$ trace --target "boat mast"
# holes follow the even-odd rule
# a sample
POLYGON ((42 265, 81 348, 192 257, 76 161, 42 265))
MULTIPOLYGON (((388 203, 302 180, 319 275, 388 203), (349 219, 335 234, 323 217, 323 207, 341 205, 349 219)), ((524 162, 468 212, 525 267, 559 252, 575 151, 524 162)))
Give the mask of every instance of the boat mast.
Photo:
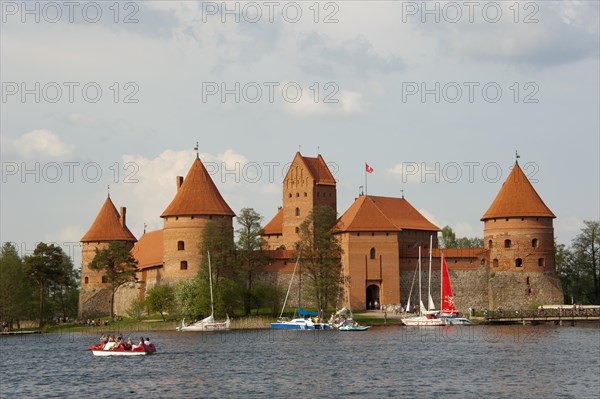
POLYGON ((423 311, 422 308, 423 306, 421 288, 422 281, 421 272, 421 247, 419 244, 419 256, 418 260, 419 274, 419 315, 421 316, 423 311))
POLYGON ((428 310, 433 310, 435 307, 431 294, 431 284, 432 264, 432 235, 430 235, 429 259, 429 277, 428 286, 429 284, 428 291, 428 310))
MULTIPOLYGON (((301 296, 302 278, 302 264, 303 263, 299 262, 300 267, 299 270, 299 282, 298 287, 299 285, 298 294, 298 315, 299 314, 301 302, 301 296)), ((298 260, 300 260, 299 258, 298 260)))
POLYGON ((279 318, 283 317, 283 314, 287 301, 291 288, 293 281, 294 275, 299 262, 299 259, 300 255, 298 255, 293 272, 292 277, 291 275, 290 281, 286 295, 282 309, 279 318))
POLYGON ((444 278, 443 267, 443 252, 441 253, 440 262, 440 285, 441 283, 440 292, 440 310, 443 314, 444 309, 443 308, 444 301, 443 300, 443 286, 444 286, 443 282, 444 278))
POLYGON ((213 297, 212 280, 211 261, 210 257, 210 253, 211 252, 207 251, 208 257, 209 278, 210 287, 211 303, 211 315, 214 315, 214 302, 213 297))

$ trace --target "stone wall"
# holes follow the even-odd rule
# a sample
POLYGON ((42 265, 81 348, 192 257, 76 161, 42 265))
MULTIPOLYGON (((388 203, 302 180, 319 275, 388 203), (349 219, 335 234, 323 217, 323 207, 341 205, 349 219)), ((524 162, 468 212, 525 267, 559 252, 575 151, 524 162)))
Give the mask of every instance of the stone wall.
POLYGON ((111 290, 107 288, 83 288, 80 290, 79 303, 79 317, 83 319, 91 318, 110 314, 110 310, 111 290))

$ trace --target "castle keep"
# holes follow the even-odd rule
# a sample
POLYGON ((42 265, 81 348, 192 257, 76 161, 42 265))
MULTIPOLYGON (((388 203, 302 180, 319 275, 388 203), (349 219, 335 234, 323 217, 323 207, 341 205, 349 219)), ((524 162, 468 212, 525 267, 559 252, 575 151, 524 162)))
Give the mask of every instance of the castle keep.
MULTIPOLYGON (((516 162, 514 167, 488 210, 481 219, 484 223, 484 248, 438 248, 437 234, 441 229, 427 220, 407 199, 365 195, 359 196, 338 220, 335 230, 343 250, 342 259, 344 274, 348 276, 352 309, 374 308, 376 304, 406 304, 411 290, 419 290, 413 284, 418 262, 418 251, 421 246, 424 266, 431 254, 432 260, 432 298, 439 304, 441 254, 446 258, 458 310, 465 311, 468 307, 517 309, 539 304, 557 304, 563 302, 562 290, 555 274, 553 214, 537 193, 516 162), (430 238, 433 243, 430 255, 430 238)), ((176 179, 176 195, 162 214, 163 229, 146 233, 137 241, 126 226, 125 207, 118 213, 110 198, 106 200, 93 224, 83 238, 82 285, 80 296, 80 310, 82 317, 108 313, 110 296, 100 273, 88 268, 96 248, 103 248, 111 241, 126 241, 139 263, 138 282, 120 288, 115 297, 116 314, 124 314, 134 299, 144 297, 146 290, 161 284, 172 284, 194 277, 200 269, 201 255, 198 249, 204 228, 209 221, 218 218, 232 226, 234 213, 220 194, 199 158, 196 157, 185 179, 179 175, 176 179)), ((295 244, 298 240, 298 227, 316 205, 325 205, 337 209, 336 182, 323 157, 306 157, 297 152, 283 181, 282 203, 275 215, 263 228, 264 248, 273 260, 266 270, 275 277, 273 281, 289 281, 296 257, 295 244)), ((427 289, 427 275, 424 267, 423 290, 427 289)))

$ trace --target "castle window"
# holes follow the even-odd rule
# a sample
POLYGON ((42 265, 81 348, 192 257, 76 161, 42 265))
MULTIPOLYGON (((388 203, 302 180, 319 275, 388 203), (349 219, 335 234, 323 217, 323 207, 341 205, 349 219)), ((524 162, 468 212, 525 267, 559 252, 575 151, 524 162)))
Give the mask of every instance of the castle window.
POLYGON ((108 281, 107 276, 102 276, 102 283, 107 283, 108 281))
POLYGON ((304 197, 307 197, 307 193, 305 191, 304 193, 304 197))
POLYGON ((295 216, 298 217, 300 216, 300 210, 297 206, 295 209, 295 216))
POLYGON ((188 268, 188 262, 186 261, 181 261, 180 264, 180 270, 187 270, 188 268))
POLYGON ((360 233, 355 234, 358 236, 360 236, 360 233))
POLYGON ((292 193, 289 193, 289 198, 293 197, 292 196, 292 193))
POLYGON ((376 251, 374 247, 370 249, 370 259, 372 259, 372 260, 376 258, 376 251))
POLYGON ((522 267, 523 265, 523 260, 521 258, 517 258, 515 261, 515 267, 522 267))
POLYGON ((84 280, 85 284, 88 284, 89 282, 89 278, 86 276, 84 280))
POLYGON ((296 196, 297 197, 301 196, 300 195, 297 191, 296 196))
POLYGON ((372 232, 372 236, 375 236, 375 233, 372 232))
POLYGON ((538 241, 537 239, 533 239, 532 242, 532 247, 534 247, 534 248, 538 247, 538 241))
POLYGON ((192 221, 194 219, 194 215, 192 215, 191 217, 192 221))
POLYGON ((507 218, 504 220, 508 222, 509 220, 509 218, 507 218))
POLYGON ((178 220, 178 216, 177 217, 176 215, 175 220, 178 220))
POLYGON ((538 261, 538 266, 543 267, 544 265, 544 258, 539 258, 538 261))
POLYGON ((512 244, 510 239, 506 239, 504 243, 504 247, 507 248, 511 248, 512 244))
POLYGON ((528 277, 530 276, 526 277, 526 285, 530 285, 530 277, 528 277))
POLYGON ((496 257, 493 261, 493 267, 497 267, 499 266, 499 262, 497 258, 496 257))
POLYGON ((531 294, 532 293, 532 289, 530 288, 528 288, 528 294, 531 294))
POLYGON ((481 266, 485 266, 485 259, 483 259, 485 258, 481 259, 481 266))
POLYGON ((184 241, 178 241, 177 244, 178 251, 182 251, 186 248, 185 247, 184 241))
POLYGON ((295 230, 295 231, 298 235, 299 231, 299 227, 296 227, 295 230))
POLYGON ((488 242, 488 247, 489 249, 493 248, 493 242, 494 241, 490 240, 488 242))

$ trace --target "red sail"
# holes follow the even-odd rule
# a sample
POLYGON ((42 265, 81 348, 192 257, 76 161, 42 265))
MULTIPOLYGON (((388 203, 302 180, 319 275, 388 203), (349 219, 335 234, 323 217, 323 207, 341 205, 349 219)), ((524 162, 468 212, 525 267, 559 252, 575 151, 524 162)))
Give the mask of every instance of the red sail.
POLYGON ((447 265, 442 253, 441 260, 442 267, 441 270, 441 279, 442 277, 441 292, 442 304, 441 308, 443 313, 455 313, 456 311, 451 285, 449 277, 447 265))

